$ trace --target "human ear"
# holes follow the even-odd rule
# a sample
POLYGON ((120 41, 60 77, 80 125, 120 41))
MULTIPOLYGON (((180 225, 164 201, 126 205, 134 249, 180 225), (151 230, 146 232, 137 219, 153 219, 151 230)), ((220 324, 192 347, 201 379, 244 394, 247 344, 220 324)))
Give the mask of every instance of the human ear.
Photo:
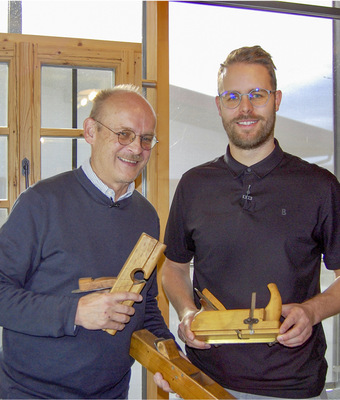
POLYGON ((96 130, 95 125, 95 121, 91 118, 87 118, 84 120, 83 127, 83 136, 87 143, 92 144, 95 137, 96 130))
POLYGON ((277 90, 275 93, 275 111, 277 112, 279 109, 282 98, 282 94, 281 90, 277 90))
POLYGON ((220 117, 221 115, 221 110, 220 97, 218 96, 215 97, 215 101, 220 117))

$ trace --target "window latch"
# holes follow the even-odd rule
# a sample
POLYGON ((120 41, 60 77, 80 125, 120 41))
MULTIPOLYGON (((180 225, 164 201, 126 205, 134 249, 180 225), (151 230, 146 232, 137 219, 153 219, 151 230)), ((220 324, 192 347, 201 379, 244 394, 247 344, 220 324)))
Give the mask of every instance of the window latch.
POLYGON ((22 174, 25 178, 25 188, 27 189, 29 187, 29 183, 30 165, 30 161, 26 158, 25 157, 22 161, 22 174))

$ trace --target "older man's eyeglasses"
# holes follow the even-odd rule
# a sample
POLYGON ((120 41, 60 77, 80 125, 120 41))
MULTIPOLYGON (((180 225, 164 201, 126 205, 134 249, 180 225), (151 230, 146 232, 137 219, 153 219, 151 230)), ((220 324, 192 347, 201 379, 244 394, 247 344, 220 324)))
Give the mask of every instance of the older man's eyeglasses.
POLYGON ((126 129, 117 132, 113 130, 99 121, 95 120, 98 123, 109 130, 116 135, 117 135, 119 143, 124 146, 131 144, 136 138, 139 135, 141 147, 145 150, 151 150, 158 142, 157 138, 154 134, 137 135, 134 131, 126 129))
POLYGON ((268 102, 271 94, 277 92, 274 90, 269 90, 260 88, 256 88, 247 93, 240 93, 236 91, 226 91, 220 94, 219 93, 219 97, 223 106, 227 108, 232 109, 237 108, 241 102, 242 96, 247 96, 249 100, 254 107, 261 107, 265 106, 268 102))

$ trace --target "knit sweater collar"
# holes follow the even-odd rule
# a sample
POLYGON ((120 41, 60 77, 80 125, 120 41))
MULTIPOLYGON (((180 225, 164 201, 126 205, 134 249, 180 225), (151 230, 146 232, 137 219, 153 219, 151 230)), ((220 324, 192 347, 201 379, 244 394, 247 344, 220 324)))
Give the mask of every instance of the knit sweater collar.
MULTIPOLYGON (((96 174, 93 170, 90 161, 90 159, 86 159, 84 163, 83 163, 81 167, 83 171, 89 180, 104 194, 109 198, 111 199, 115 199, 115 193, 113 189, 108 187, 96 174)), ((117 201, 120 201, 131 196, 132 195, 135 188, 135 183, 133 182, 129 184, 126 194, 125 192, 117 201)))
POLYGON ((100 203, 105 206, 113 207, 118 208, 123 208, 128 205, 133 197, 134 192, 129 196, 114 203, 113 200, 96 187, 86 175, 82 168, 80 167, 73 171, 76 178, 79 182, 89 194, 95 201, 100 203))

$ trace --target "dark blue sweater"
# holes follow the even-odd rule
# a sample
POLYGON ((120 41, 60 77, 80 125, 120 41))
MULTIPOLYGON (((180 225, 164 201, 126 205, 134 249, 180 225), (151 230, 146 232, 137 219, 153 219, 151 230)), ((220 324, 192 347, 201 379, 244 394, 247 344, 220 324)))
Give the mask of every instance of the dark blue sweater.
POLYGON ((117 276, 119 272, 142 232, 158 238, 159 234, 159 221, 156 212, 150 203, 136 191, 128 198, 119 202, 120 207, 110 207, 111 201, 90 182, 81 169, 41 181, 24 192, 17 201, 8 220, 0 230, 0 323, 3 327, 3 350, 4 356, 3 371, 6 378, 2 384, 7 398, 123 398, 127 396, 131 365, 134 361, 129 355, 130 338, 133 331, 146 328, 157 336, 172 337, 161 316, 156 302, 157 284, 154 273, 142 291, 143 302, 134 305, 136 312, 124 330, 112 336, 101 330, 91 331, 74 325, 77 304, 81 294, 71 294, 72 290, 77 288, 79 277, 117 276))

